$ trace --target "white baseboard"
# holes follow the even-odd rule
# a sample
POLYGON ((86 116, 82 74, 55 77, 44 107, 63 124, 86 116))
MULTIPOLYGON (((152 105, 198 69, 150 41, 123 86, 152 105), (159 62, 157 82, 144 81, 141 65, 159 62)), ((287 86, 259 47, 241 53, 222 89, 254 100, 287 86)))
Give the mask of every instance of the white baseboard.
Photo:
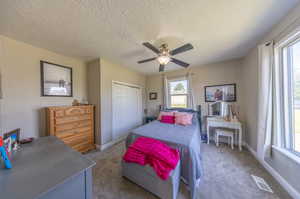
POLYGON ((101 150, 101 145, 97 144, 95 144, 97 150, 101 150))
MULTIPOLYGON (((252 147, 249 146, 251 145, 247 144, 249 143, 243 142, 243 146, 247 148, 256 159, 258 160, 258 158, 257 154, 252 147)), ((260 160, 259 162, 261 163, 260 160)))
POLYGON ((300 198, 300 193, 291 186, 280 174, 267 163, 263 160, 260 159, 255 151, 246 143, 244 143, 244 145, 251 153, 260 163, 277 181, 290 195, 292 197, 295 199, 296 199, 300 198))
POLYGON ((104 150, 111 147, 112 146, 126 139, 127 135, 126 135, 124 136, 123 136, 117 139, 104 144, 99 146, 98 144, 98 146, 100 151, 104 150))

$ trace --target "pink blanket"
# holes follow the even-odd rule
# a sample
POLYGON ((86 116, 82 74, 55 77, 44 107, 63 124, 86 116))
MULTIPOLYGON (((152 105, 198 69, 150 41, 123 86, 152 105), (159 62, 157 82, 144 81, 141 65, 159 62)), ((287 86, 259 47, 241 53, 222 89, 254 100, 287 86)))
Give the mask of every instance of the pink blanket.
POLYGON ((150 138, 144 137, 138 137, 129 147, 123 157, 124 161, 138 164, 143 165, 149 164, 153 168, 157 174, 161 179, 165 180, 169 177, 169 173, 176 167, 178 162, 180 158, 179 153, 177 150, 171 148, 167 145, 158 140, 150 138))

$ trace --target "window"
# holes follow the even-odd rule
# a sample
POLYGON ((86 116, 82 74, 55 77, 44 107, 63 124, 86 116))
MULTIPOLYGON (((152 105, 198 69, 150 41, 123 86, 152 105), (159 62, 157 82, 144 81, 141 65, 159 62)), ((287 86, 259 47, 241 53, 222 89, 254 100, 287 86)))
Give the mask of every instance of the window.
POLYGON ((291 111, 292 121, 291 119, 292 139, 292 146, 295 151, 300 152, 300 40, 299 40, 293 44, 289 47, 288 48, 290 52, 289 58, 291 62, 290 67, 290 73, 291 79, 290 77, 291 93, 291 100, 292 102, 290 107, 291 111))
POLYGON ((279 58, 280 62, 279 77, 281 88, 281 101, 283 113, 282 116, 282 124, 283 140, 283 147, 299 155, 300 155, 300 39, 299 35, 291 38, 283 45, 279 49, 279 58))
POLYGON ((181 79, 177 80, 169 80, 168 83, 169 101, 169 106, 172 108, 187 108, 188 106, 188 81, 185 79, 181 79))

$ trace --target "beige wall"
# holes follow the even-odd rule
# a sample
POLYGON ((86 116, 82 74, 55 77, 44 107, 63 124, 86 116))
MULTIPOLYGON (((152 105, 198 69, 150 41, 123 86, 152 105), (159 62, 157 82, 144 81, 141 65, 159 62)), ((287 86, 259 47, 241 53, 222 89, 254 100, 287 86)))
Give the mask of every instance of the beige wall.
POLYGON ((44 113, 40 110, 44 107, 52 105, 70 105, 75 98, 79 100, 86 99, 87 98, 86 87, 86 68, 84 62, 73 58, 60 55, 55 53, 4 37, 0 35, 0 62, 2 82, 3 99, 0 100, 1 106, 1 120, 0 118, 1 132, 6 132, 16 128, 21 128, 22 132, 22 137, 37 137, 45 134, 44 121, 44 113), (40 88, 40 60, 43 60, 63 65, 69 66, 73 68, 73 91, 74 97, 41 97, 40 88))
POLYGON ((243 78, 243 98, 242 105, 244 119, 245 133, 245 139, 246 143, 250 145, 250 147, 256 150, 257 146, 257 118, 258 100, 257 102, 258 96, 258 49, 253 49, 243 61, 242 73, 241 74, 243 78))
POLYGON ((108 143, 112 138, 111 125, 111 114, 112 106, 111 102, 112 88, 112 81, 118 81, 141 86, 143 90, 143 106, 145 107, 145 96, 146 77, 141 74, 110 62, 106 60, 100 59, 93 62, 93 70, 87 70, 86 64, 82 61, 74 58, 63 56, 47 50, 38 48, 0 35, 0 65, 1 69, 3 98, 0 102, 0 118, 1 132, 6 132, 16 128, 22 128, 22 137, 37 137, 45 134, 45 121, 43 108, 47 106, 58 105, 71 105, 74 98, 80 100, 87 99, 91 103, 99 106, 98 113, 96 109, 96 117, 99 121, 96 125, 96 144, 102 144, 108 143), (73 91, 74 97, 40 97, 40 60, 43 60, 63 65, 69 66, 73 68, 73 91), (101 127, 101 136, 98 136, 100 132, 101 127), (97 61, 97 67, 94 66, 97 61))
POLYGON ((95 132, 95 143, 99 145, 101 144, 100 128, 101 126, 101 116, 100 118, 101 110, 100 108, 101 104, 101 86, 100 82, 101 82, 100 78, 101 74, 100 63, 100 59, 96 59, 87 63, 87 75, 88 99, 89 103, 95 105, 95 132))
MULTIPOLYGON (((251 50, 245 58, 243 62, 243 70, 242 74, 244 81, 244 95, 245 97, 243 101, 245 112, 245 117, 247 129, 246 134, 246 141, 254 151, 257 151, 257 139, 258 137, 256 129, 257 123, 257 111, 258 107, 257 103, 258 83, 258 49, 256 48, 251 50)), ((300 164, 291 159, 275 149, 274 148, 272 158, 266 160, 268 164, 278 172, 292 187, 296 191, 300 194, 300 185, 297 179, 300 179, 300 175, 299 172, 300 168, 300 164)), ((297 5, 280 23, 273 27, 271 31, 258 43, 263 43, 272 40, 276 42, 284 36, 300 25, 300 4, 297 5)))
MULTIPOLYGON (((207 113, 207 103, 205 103, 204 94, 204 86, 224 84, 233 83, 237 83, 237 105, 241 106, 241 79, 240 75, 241 73, 241 59, 228 61, 212 64, 205 65, 197 67, 193 67, 189 69, 193 75, 192 76, 192 84, 195 97, 195 101, 196 105, 202 105, 203 116, 207 113)), ((148 115, 157 115, 159 106, 163 103, 163 79, 162 74, 158 75, 147 76, 147 103, 148 115), (150 92, 158 92, 158 100, 149 100, 148 96, 150 92)), ((173 77, 185 75, 187 72, 187 70, 180 70, 176 71, 167 72, 164 74, 168 77, 173 77)))
POLYGON ((156 115, 158 114, 159 106, 163 104, 163 79, 162 75, 153 75, 151 76, 147 76, 146 81, 146 94, 147 102, 146 107, 148 111, 147 115, 151 116, 156 115), (157 94, 157 100, 149 100, 149 93, 151 92, 156 92, 157 94))
POLYGON ((143 95, 143 107, 145 107, 145 96, 144 92, 146 84, 146 77, 141 74, 119 65, 110 62, 104 59, 100 59, 101 75, 101 132, 101 143, 102 145, 112 141, 112 81, 117 81, 137 85, 142 87, 143 95))

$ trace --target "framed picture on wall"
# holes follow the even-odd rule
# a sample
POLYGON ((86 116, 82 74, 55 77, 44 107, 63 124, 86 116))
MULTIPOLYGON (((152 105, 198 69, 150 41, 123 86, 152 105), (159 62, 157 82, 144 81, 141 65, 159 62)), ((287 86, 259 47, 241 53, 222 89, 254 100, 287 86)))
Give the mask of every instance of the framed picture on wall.
POLYGON ((44 61, 40 61, 41 75, 41 96, 47 96, 68 97, 72 97, 73 95, 72 74, 72 68, 70 67, 60 65, 44 61))
POLYGON ((235 83, 233 84, 214 85, 212 86, 205 86, 205 102, 213 102, 220 101, 231 102, 235 102, 236 100, 236 85, 235 83))
POLYGON ((149 95, 149 99, 152 100, 157 100, 157 93, 155 92, 150 92, 149 95))

